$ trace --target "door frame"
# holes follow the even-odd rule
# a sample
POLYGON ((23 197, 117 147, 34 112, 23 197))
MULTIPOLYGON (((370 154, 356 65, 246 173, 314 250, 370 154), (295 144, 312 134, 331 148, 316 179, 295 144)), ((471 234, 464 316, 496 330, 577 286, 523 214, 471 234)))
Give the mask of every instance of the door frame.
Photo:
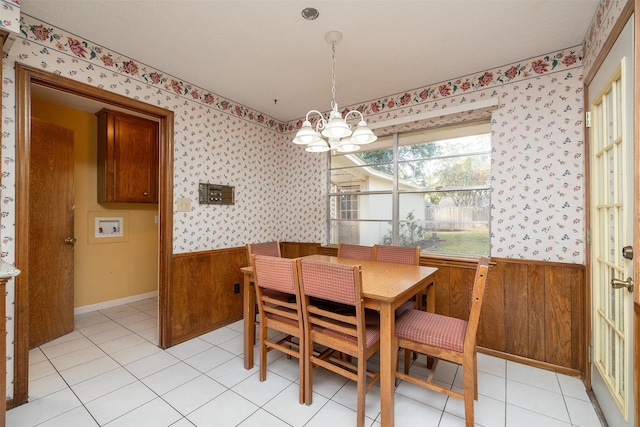
POLYGON ((86 98, 130 111, 144 114, 159 119, 159 275, 158 294, 159 346, 164 349, 170 345, 171 339, 169 290, 171 286, 171 269, 173 230, 173 157, 174 135, 174 113, 169 110, 40 70, 16 63, 16 196, 16 265, 23 273, 15 280, 15 344, 14 367, 14 393, 10 408, 28 402, 28 360, 29 356, 28 339, 28 250, 29 244, 27 222, 29 208, 28 197, 30 161, 29 157, 30 137, 31 89, 32 85, 38 85, 86 98))
MULTIPOLYGON (((609 53, 622 30, 635 11, 634 20, 634 98, 633 102, 636 106, 640 105, 640 52, 640 0, 634 0, 627 2, 595 60, 584 80, 584 101, 585 111, 589 110, 589 99, 588 88, 595 75, 609 53)), ((634 297, 635 301, 634 328, 633 373, 634 381, 633 389, 635 400, 640 396, 640 254, 640 203, 639 198, 634 196, 634 218, 636 218, 634 229, 634 249, 637 254, 634 258, 633 275, 635 286, 634 297)), ((634 182, 636 194, 640 191, 640 114, 635 111, 633 136, 635 141, 634 148, 634 182)), ((584 350, 588 352, 592 337, 590 329, 591 321, 590 310, 585 309, 586 338, 589 346, 584 350)), ((590 144, 589 132, 585 128, 585 170, 590 170, 589 160, 590 156, 589 144, 590 144)), ((587 244, 586 251, 586 284, 590 285, 591 281, 590 271, 591 267, 590 259, 591 255, 591 248, 587 244)), ((586 388, 591 390, 591 368, 590 364, 585 367, 584 380, 586 388)), ((634 411, 635 425, 640 426, 640 405, 636 403, 634 411)), ((591 294, 590 287, 586 285, 585 300, 585 307, 591 307, 591 294)), ((586 197, 586 207, 590 206, 590 180, 587 178, 585 191, 586 197)), ((590 211, 586 209, 586 223, 590 225, 590 211)))
MULTIPOLYGON (((634 343, 633 358, 634 362, 633 369, 635 407, 633 416, 635 425, 640 427, 640 306, 640 199, 637 195, 640 190, 640 112, 636 111, 634 115, 634 129, 633 133, 635 142, 634 149, 634 184, 636 193, 634 196, 634 209, 633 213, 636 220, 634 230, 634 249, 637 254, 634 259, 634 273, 633 278, 635 286, 634 295, 634 313, 633 328, 634 343)), ((640 106, 640 0, 633 1, 635 13, 634 18, 634 75, 633 79, 634 83, 634 106, 640 106)))

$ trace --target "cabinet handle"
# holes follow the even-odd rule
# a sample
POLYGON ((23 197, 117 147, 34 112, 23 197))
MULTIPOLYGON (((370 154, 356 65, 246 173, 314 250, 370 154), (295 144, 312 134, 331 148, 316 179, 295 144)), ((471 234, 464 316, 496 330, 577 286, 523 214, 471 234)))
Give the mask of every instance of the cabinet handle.
POLYGON ((144 191, 146 192, 143 192, 144 197, 145 196, 148 196, 148 192, 144 191))

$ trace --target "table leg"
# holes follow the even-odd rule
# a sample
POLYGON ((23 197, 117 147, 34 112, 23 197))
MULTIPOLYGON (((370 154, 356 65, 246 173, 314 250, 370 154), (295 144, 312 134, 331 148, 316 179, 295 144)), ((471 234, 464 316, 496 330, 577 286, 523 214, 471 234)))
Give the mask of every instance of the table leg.
POLYGON ((244 367, 248 370, 253 368, 254 364, 255 327, 255 294, 250 274, 245 274, 243 284, 243 303, 244 309, 243 313, 244 333, 244 367))
POLYGON ((394 344, 395 336, 395 310, 392 310, 390 304, 383 304, 380 313, 380 331, 381 335, 380 348, 380 388, 381 410, 381 427, 393 427, 394 423, 395 373, 394 368, 397 362, 397 350, 394 344))
POLYGON ((431 313, 435 313, 436 308, 435 293, 435 287, 433 283, 432 283, 427 286, 426 290, 426 294, 427 302, 426 311, 431 313))

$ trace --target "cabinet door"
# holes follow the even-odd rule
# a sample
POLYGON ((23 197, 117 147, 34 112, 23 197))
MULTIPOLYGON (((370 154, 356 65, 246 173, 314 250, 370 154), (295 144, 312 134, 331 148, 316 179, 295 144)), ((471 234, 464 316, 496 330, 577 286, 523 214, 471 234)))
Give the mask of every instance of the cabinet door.
POLYGON ((157 203, 158 199, 158 123, 136 117, 117 114, 114 118, 113 172, 113 202, 136 202, 157 203))
POLYGON ((103 109, 96 113, 98 120, 98 134, 97 197, 99 203, 127 202, 132 203, 158 203, 158 179, 159 126, 157 122, 118 112, 103 109))

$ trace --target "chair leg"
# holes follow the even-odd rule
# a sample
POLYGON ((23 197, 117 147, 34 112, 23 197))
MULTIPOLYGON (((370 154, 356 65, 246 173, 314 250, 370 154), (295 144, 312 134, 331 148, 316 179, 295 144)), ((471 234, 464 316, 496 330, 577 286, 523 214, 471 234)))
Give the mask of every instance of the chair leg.
POLYGON ((474 408, 475 392, 477 388, 476 373, 474 369, 475 363, 473 355, 465 358, 462 365, 463 369, 463 395, 465 411, 465 427, 474 427, 474 408))
POLYGON ((474 378, 474 386, 475 384, 474 393, 474 400, 478 400, 478 386, 477 371, 478 373, 477 366, 477 353, 478 352, 474 351, 473 356, 474 364, 473 368, 474 378))
POLYGON ((357 388, 357 427, 364 427, 365 415, 365 397, 367 389, 367 377, 366 360, 362 360, 360 357, 357 362, 358 375, 357 388))
POLYGON ((408 375, 409 374, 411 359, 411 355, 412 351, 406 348, 404 350, 404 373, 408 375))
POLYGON ((264 319, 261 319, 260 326, 260 381, 266 381, 266 366, 267 354, 268 350, 265 341, 267 335, 267 329, 265 325, 264 319))
POLYGON ((304 342, 302 338, 299 338, 298 354, 299 372, 299 377, 300 381, 299 388, 299 403, 301 404, 306 403, 306 384, 305 371, 306 347, 304 342))
POLYGON ((304 362, 300 362, 304 365, 304 372, 303 376, 304 380, 304 400, 305 404, 310 405, 312 404, 312 390, 313 376, 311 358, 313 354, 313 347, 311 341, 307 338, 307 334, 305 330, 304 345, 304 362))

